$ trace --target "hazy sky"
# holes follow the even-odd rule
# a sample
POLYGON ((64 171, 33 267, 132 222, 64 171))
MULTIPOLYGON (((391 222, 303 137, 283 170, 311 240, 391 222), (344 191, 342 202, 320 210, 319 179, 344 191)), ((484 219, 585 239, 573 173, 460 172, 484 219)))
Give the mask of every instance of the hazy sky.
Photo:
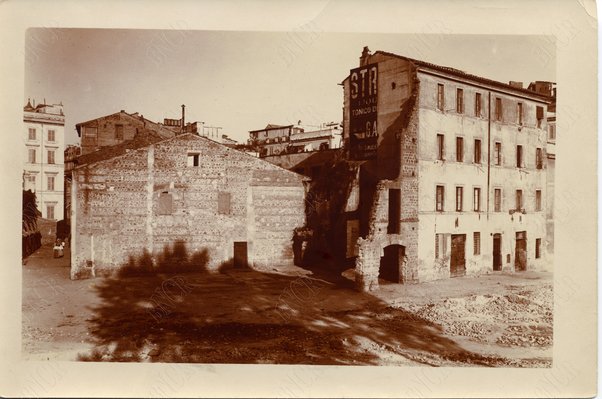
POLYGON ((342 120, 342 88, 338 85, 357 64, 363 47, 367 45, 373 51, 382 50, 460 69, 473 74, 505 82, 512 80, 528 83, 535 80, 556 81, 554 44, 549 38, 539 36, 423 35, 336 33, 327 33, 310 27, 306 32, 282 33, 203 31, 178 30, 29 29, 26 39, 24 104, 30 97, 39 103, 45 98, 48 103, 63 102, 66 118, 66 143, 78 143, 75 124, 119 111, 137 112, 154 121, 162 122, 164 118, 180 118, 182 104, 186 104, 186 121, 204 121, 206 125, 223 127, 222 133, 244 142, 250 130, 263 128, 267 123, 283 124, 301 122, 310 125, 342 120))

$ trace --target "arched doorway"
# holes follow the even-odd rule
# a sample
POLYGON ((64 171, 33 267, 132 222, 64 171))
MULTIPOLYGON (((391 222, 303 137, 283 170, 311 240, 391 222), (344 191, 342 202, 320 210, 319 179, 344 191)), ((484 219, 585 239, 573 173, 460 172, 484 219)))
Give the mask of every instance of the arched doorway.
POLYGON ((396 283, 401 283, 400 272, 403 268, 405 257, 405 246, 394 244, 395 245, 390 245, 384 248, 384 255, 380 258, 379 278, 396 283))

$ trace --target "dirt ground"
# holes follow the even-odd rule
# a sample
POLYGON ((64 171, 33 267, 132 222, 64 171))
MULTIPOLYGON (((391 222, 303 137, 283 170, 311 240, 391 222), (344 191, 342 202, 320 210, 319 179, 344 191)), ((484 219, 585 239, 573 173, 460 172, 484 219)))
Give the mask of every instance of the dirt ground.
POLYGON ((552 367, 552 275, 548 273, 497 274, 457 278, 416 285, 383 284, 378 292, 367 294, 356 292, 349 280, 339 276, 313 274, 303 269, 292 268, 282 272, 263 272, 248 270, 229 270, 218 274, 198 273, 163 274, 151 276, 94 279, 73 281, 69 279, 69 257, 53 259, 51 247, 43 247, 28 258, 23 266, 23 357, 27 359, 106 361, 303 364, 552 367))

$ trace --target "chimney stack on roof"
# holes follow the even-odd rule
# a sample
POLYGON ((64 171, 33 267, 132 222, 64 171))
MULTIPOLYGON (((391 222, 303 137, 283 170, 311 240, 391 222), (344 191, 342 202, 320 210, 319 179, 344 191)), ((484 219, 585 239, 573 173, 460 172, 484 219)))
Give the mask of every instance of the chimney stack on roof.
POLYGON ((511 81, 509 81, 509 85, 515 88, 519 88, 522 89, 523 87, 523 82, 511 81))
POLYGON ((371 53, 371 52, 368 47, 369 46, 364 46, 361 57, 360 58, 360 66, 364 66, 364 65, 368 64, 368 58, 370 57, 371 53))

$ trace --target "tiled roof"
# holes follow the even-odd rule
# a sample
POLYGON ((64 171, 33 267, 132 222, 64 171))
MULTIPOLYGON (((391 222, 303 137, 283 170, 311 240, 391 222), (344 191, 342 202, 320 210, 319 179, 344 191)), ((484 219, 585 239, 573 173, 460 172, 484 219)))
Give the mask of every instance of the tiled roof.
POLYGON ((109 116, 120 114, 124 115, 133 119, 143 121, 164 138, 174 137, 174 132, 160 124, 147 119, 138 113, 130 114, 124 111, 120 111, 115 113, 103 116, 90 120, 76 124, 76 130, 79 136, 81 136, 81 126, 109 116))

